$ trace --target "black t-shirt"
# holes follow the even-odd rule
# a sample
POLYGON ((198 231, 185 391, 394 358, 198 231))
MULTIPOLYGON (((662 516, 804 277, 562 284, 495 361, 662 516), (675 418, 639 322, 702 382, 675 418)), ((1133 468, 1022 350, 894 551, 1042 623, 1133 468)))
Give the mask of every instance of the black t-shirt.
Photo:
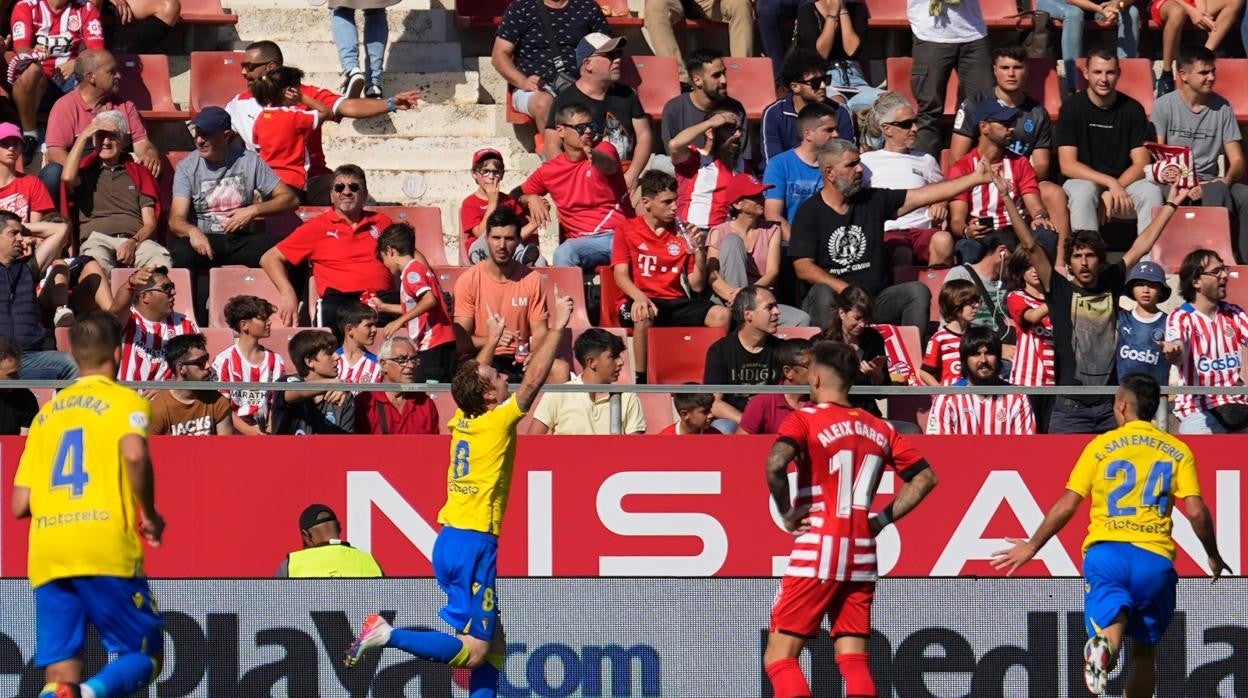
MULTIPOLYGON (((822 32, 826 19, 816 7, 814 2, 810 2, 798 7, 794 31, 794 47, 812 50, 816 50, 816 41, 822 32)), ((827 60, 836 61, 855 60, 868 36, 868 13, 865 5, 858 2, 845 3, 844 8, 849 14, 849 21, 860 39, 859 50, 851 54, 846 52, 838 30, 827 60)))
MULTIPOLYGON (((1056 381, 1057 385, 1081 385, 1104 386, 1117 384, 1116 358, 1118 345, 1117 318, 1120 298, 1124 293, 1127 271, 1125 265, 1120 261, 1103 269, 1094 288, 1087 289, 1077 286, 1053 271, 1049 291, 1045 297, 1053 330, 1056 381)), ((1110 396, 1074 398, 1087 404, 1109 401, 1110 396)))
POLYGON ((611 86, 602 100, 593 99, 587 96, 574 84, 565 89, 555 97, 546 128, 556 128, 556 115, 564 105, 579 102, 589 107, 591 118, 606 142, 610 142, 616 149, 622 162, 631 161, 636 145, 636 136, 632 120, 646 118, 646 114, 635 91, 631 88, 617 83, 611 86))
MULTIPOLYGON (((1044 105, 1027 95, 1019 108, 1023 113, 1016 123, 1012 138, 1007 148, 1011 153, 1029 158, 1035 149, 1054 149, 1052 123, 1044 105)), ((974 116, 980 104, 988 100, 998 101, 994 88, 966 98, 960 106, 954 120, 953 133, 967 137, 976 143, 979 138, 979 122, 974 120, 974 116)))
MULTIPOLYGON (((669 100, 664 106, 661 117, 661 149, 665 151, 668 143, 676 135, 685 129, 706 120, 712 112, 702 110, 694 104, 689 93, 682 93, 669 100)), ((726 97, 711 109, 713 110, 731 110, 737 113, 741 124, 748 124, 745 108, 740 102, 730 97, 726 97)), ((741 154, 749 153, 749 128, 742 128, 741 154)), ((692 144, 699 149, 705 146, 705 134, 698 136, 692 144)))
POLYGON ((1141 103, 1119 91, 1116 101, 1108 108, 1093 106, 1085 91, 1073 94, 1062 104, 1056 129, 1056 143, 1058 147, 1073 146, 1077 148, 1079 162, 1100 172, 1117 178, 1131 166, 1130 150, 1143 146, 1148 137, 1149 123, 1141 103))
MULTIPOLYGON (((733 332, 708 347, 705 364, 703 383, 707 385, 761 385, 778 383, 780 372, 775 360, 775 352, 782 340, 774 336, 768 335, 762 349, 759 353, 751 353, 744 348, 737 333, 733 332)), ((744 410, 750 395, 725 394, 723 400, 739 410, 744 410)))
POLYGON ((851 284, 861 286, 874 296, 890 284, 890 267, 883 241, 885 222, 898 218, 898 210, 904 205, 907 190, 865 188, 849 199, 849 208, 845 214, 838 213, 826 204, 821 195, 812 196, 799 208, 792 222, 789 256, 794 259, 809 258, 829 273, 851 284))
POLYGON ((29 389, 1 389, 0 394, 0 435, 20 435, 22 429, 30 426, 39 409, 37 398, 29 389))
POLYGON ((575 49, 582 38, 590 33, 598 32, 610 35, 610 31, 603 12, 593 0, 569 0, 567 6, 561 9, 547 7, 551 20, 551 26, 558 52, 552 52, 538 5, 543 0, 514 0, 505 8, 496 36, 515 45, 514 59, 518 69, 527 76, 539 75, 552 85, 556 71, 556 57, 561 62, 563 71, 574 78, 579 72, 579 66, 575 61, 575 49))

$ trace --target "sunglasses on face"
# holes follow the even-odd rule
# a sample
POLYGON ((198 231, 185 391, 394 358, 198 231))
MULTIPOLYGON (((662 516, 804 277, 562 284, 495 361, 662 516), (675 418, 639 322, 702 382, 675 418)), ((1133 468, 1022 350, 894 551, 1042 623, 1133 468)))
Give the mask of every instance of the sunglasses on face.
POLYGON ((360 191, 363 186, 356 182, 346 183, 340 183, 333 184, 333 191, 337 193, 341 193, 345 190, 349 189, 351 192, 356 193, 360 191))
POLYGON ((168 295, 172 295, 175 289, 175 285, 171 283, 163 285, 152 287, 144 290, 143 292, 159 292, 168 295))
POLYGON ((797 81, 800 84, 807 85, 813 89, 818 89, 822 88, 827 84, 827 80, 826 76, 816 76, 805 80, 797 81))
POLYGON ((501 178, 504 174, 504 170, 500 169, 481 169, 477 170, 478 175, 489 177, 496 177, 501 178))
POLYGON ((565 123, 560 125, 575 130, 578 135, 594 134, 596 135, 598 131, 594 123, 590 122, 588 122, 581 124, 569 124, 565 123))
POLYGON ((390 357, 386 360, 402 365, 415 364, 419 363, 419 359, 417 355, 403 355, 399 356, 390 357))
POLYGON ((24 146, 24 140, 16 138, 11 138, 0 142, 0 149, 9 150, 21 150, 24 146))
POLYGON ((265 61, 261 62, 243 62, 240 64, 243 69, 249 72, 257 69, 270 63, 272 61, 265 61))
POLYGON ((624 52, 620 49, 616 49, 606 53, 599 53, 595 55, 605 58, 612 61, 622 58, 624 52))
POLYGON ((917 123, 917 119, 912 118, 903 120, 891 122, 885 122, 885 125, 892 126, 907 130, 911 129, 917 123))
POLYGON ((207 354, 196 359, 190 360, 184 360, 177 363, 181 366, 193 366, 200 369, 205 369, 209 365, 210 358, 207 354))

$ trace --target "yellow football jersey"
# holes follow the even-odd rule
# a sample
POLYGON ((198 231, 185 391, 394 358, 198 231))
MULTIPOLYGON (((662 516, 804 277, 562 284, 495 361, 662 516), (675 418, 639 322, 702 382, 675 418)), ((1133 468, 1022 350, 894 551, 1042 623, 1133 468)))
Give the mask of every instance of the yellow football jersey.
POLYGON ((29 488, 31 517, 27 574, 33 587, 58 579, 83 576, 142 577, 143 549, 136 527, 136 505, 120 450, 120 439, 129 433, 147 437, 151 406, 139 394, 102 375, 81 378, 42 407, 30 429, 13 484, 29 488))
POLYGON ((1083 547, 1084 552, 1094 543, 1105 541, 1126 542, 1174 559, 1175 547, 1172 536, 1172 511, 1177 499, 1201 495, 1194 457, 1187 445, 1148 422, 1133 421, 1123 426, 1097 437, 1086 447, 1071 473, 1066 488, 1086 497, 1091 494, 1090 525, 1083 547))
POLYGON ((507 502, 515 460, 517 424, 524 415, 514 395, 491 410, 474 418, 468 418, 458 409, 450 422, 451 436, 450 465, 448 469, 447 500, 438 517, 439 523, 456 528, 483 532, 499 535, 507 502))

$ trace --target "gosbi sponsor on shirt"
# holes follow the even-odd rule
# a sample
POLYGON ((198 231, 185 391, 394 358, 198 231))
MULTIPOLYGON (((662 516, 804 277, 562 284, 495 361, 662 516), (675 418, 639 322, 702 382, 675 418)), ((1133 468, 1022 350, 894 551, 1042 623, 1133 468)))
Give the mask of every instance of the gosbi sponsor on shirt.
POLYGON ((454 332, 441 288, 434 272, 417 259, 412 259, 402 271, 400 283, 401 301, 405 312, 412 310, 424 295, 431 292, 435 294, 436 304, 432 309, 413 318, 408 324, 409 337, 417 351, 426 351, 455 340, 454 332))
MULTIPOLYGON (((1241 349, 1248 341, 1248 314, 1239 306, 1220 301, 1211 316, 1206 316, 1189 303, 1185 303, 1170 314, 1167 320, 1166 340, 1184 343, 1184 356, 1178 367, 1181 383, 1190 386, 1226 387, 1243 385, 1241 349)), ((1180 418, 1221 405, 1236 403, 1248 403, 1248 395, 1176 395, 1174 412, 1180 418)))

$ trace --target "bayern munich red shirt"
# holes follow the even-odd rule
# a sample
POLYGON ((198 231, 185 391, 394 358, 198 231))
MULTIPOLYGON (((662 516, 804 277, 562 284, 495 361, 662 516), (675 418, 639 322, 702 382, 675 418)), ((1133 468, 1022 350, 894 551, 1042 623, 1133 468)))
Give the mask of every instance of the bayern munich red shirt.
POLYGON ((696 264, 695 255, 689 252, 685 240, 673 232, 665 230, 659 232, 652 229, 643 216, 627 220, 618 228, 614 237, 611 261, 612 266, 623 264, 629 265, 631 279, 641 292, 651 299, 681 299, 687 297, 682 280, 683 275, 694 271, 696 264))
POLYGON ((170 339, 181 335, 198 333, 199 329, 194 320, 176 312, 161 320, 147 320, 135 308, 131 307, 130 316, 122 332, 122 359, 117 378, 124 381, 146 381, 163 380, 170 377, 171 371, 165 359, 165 346, 170 339))
POLYGON ((893 468, 904 481, 908 481, 927 466, 921 455, 886 422, 860 409, 823 402, 796 410, 781 424, 777 441, 788 441, 796 450, 797 489, 794 506, 810 506, 811 529, 796 538, 785 576, 816 578, 822 580, 869 582, 877 579, 876 541, 869 528, 868 517, 884 468, 893 468))
POLYGON ((291 264, 297 265, 309 260, 318 292, 324 294, 329 289, 346 292, 384 292, 393 289, 394 283, 392 276, 376 257, 376 243, 381 232, 392 223, 388 216, 379 212, 365 210, 360 221, 354 224, 347 220, 335 209, 331 209, 307 221, 276 246, 291 264))
MULTIPOLYGON (((1226 387, 1243 385, 1241 347, 1248 343, 1248 314, 1237 305, 1219 301, 1212 315, 1206 315, 1198 310, 1190 303, 1185 303, 1167 317, 1166 340, 1181 342, 1184 346, 1183 356, 1178 366, 1181 385, 1196 386, 1226 387)), ((1248 395, 1188 395, 1174 396, 1174 413, 1181 418, 1222 405, 1235 403, 1242 404, 1248 403, 1248 395)))
POLYGON ((441 288, 436 276, 433 271, 418 259, 412 259, 403 269, 400 279, 400 295, 404 312, 410 312, 427 293, 434 293, 437 302, 432 309, 412 319, 408 324, 408 335, 417 351, 426 351, 456 340, 454 332, 441 288))

